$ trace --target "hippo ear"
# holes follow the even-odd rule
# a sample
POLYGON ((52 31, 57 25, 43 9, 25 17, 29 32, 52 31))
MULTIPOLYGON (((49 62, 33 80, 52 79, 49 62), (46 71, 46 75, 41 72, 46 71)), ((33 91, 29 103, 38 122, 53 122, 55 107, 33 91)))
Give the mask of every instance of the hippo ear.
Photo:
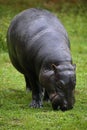
POLYGON ((76 69, 76 64, 73 64, 73 67, 75 71, 76 69))
POLYGON ((55 73, 57 70, 57 66, 54 64, 51 65, 52 71, 53 69, 55 73))

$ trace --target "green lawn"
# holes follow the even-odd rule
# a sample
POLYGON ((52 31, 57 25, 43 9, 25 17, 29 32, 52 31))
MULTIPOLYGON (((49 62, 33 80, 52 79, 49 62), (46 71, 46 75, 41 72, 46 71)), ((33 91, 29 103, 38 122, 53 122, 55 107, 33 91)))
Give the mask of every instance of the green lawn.
POLYGON ((0 6, 0 18, 1 16, 0 23, 0 130, 86 130, 87 128, 87 31, 86 27, 87 27, 86 17, 86 13, 82 12, 82 9, 80 9, 78 14, 77 15, 72 11, 67 13, 63 12, 55 12, 55 13, 60 19, 66 28, 70 38, 71 44, 71 50, 73 59, 76 64, 77 68, 76 73, 77 73, 77 77, 76 94, 75 92, 76 98, 76 102, 74 107, 72 110, 64 112, 60 111, 53 111, 50 103, 44 103, 44 107, 41 109, 32 109, 28 107, 29 104, 31 100, 31 93, 26 93, 25 84, 23 76, 14 68, 10 62, 6 47, 6 32, 10 22, 14 15, 18 13, 20 9, 16 9, 16 12, 11 6, 1 5, 0 6))

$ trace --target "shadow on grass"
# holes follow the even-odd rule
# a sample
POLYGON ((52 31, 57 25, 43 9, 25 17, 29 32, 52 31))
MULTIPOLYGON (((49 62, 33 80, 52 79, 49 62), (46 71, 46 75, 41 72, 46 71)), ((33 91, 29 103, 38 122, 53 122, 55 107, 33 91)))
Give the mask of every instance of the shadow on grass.
POLYGON ((23 109, 28 109, 33 110, 33 111, 37 110, 44 111, 42 110, 47 111, 48 111, 52 110, 51 103, 49 102, 44 102, 43 105, 44 103, 44 107, 40 109, 30 108, 29 107, 30 102, 31 104, 31 96, 32 98, 31 92, 28 92, 21 90, 9 88, 10 89, 2 90, 0 92, 0 108, 3 109, 8 109, 6 110, 10 109, 8 110, 23 109))

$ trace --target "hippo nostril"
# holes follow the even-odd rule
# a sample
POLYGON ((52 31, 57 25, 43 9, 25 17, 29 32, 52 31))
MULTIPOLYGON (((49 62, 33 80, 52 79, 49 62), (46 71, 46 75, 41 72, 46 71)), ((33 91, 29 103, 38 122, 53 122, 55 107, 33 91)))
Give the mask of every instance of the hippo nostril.
POLYGON ((64 111, 68 110, 68 105, 66 100, 64 100, 62 107, 61 105, 61 110, 64 111))

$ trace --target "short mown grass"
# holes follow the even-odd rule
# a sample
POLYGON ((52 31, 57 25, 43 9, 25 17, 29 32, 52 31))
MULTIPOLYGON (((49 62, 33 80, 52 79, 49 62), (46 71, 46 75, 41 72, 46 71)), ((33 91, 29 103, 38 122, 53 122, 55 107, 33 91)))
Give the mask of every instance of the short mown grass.
POLYGON ((0 18, 1 16, 0 23, 0 130, 86 130, 87 128, 87 31, 86 27, 87 27, 86 17, 86 13, 82 13, 82 8, 77 15, 72 11, 69 13, 70 12, 65 13, 64 11, 58 12, 56 11, 55 13, 60 19, 66 28, 70 38, 71 44, 71 50, 74 63, 76 63, 77 68, 76 72, 77 76, 77 82, 75 95, 76 97, 76 101, 75 105, 73 109, 65 112, 60 111, 53 111, 50 103, 44 103, 44 107, 41 109, 32 109, 28 106, 31 100, 31 93, 26 93, 24 78, 12 65, 9 58, 7 51, 6 42, 6 35, 7 29, 11 20, 15 14, 17 14, 21 9, 16 10, 9 6, 4 5, 0 5, 0 18))

